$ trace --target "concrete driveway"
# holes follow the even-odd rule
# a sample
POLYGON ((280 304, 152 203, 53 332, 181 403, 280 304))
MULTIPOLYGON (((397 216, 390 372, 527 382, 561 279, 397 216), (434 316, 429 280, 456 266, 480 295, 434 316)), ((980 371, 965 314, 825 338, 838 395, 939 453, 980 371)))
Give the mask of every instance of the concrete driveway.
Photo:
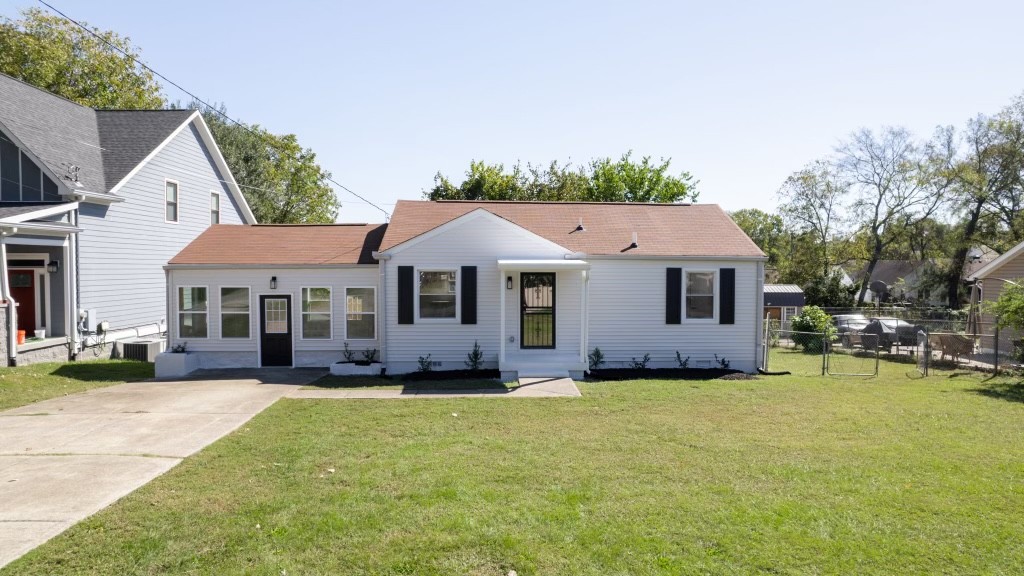
POLYGON ((81 520, 111 504, 238 427, 289 392, 324 375, 322 370, 265 369, 259 370, 201 371, 187 380, 128 383, 41 402, 0 413, 0 568, 81 520))

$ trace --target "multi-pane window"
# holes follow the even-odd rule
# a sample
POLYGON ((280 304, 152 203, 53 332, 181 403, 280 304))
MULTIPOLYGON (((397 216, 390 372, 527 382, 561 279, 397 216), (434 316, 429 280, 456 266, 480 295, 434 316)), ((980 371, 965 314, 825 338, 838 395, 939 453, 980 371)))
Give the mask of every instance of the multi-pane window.
POLYGON ((222 287, 220 291, 221 333, 221 338, 241 338, 248 339, 250 335, 250 300, 249 287, 222 287))
POLYGON ((206 287, 182 286, 178 288, 178 338, 206 338, 208 334, 208 300, 206 287))
POLYGON ((375 339, 375 289, 371 287, 363 288, 346 288, 346 339, 375 339))
POLYGON ((178 183, 171 181, 166 181, 165 186, 165 220, 168 222, 178 222, 178 183))
POLYGON ((448 271, 419 271, 419 318, 449 318, 454 319, 456 315, 456 270, 448 271))
POLYGON ((286 334, 289 332, 288 319, 288 301, 282 298, 268 298, 264 300, 264 314, 265 318, 264 327, 264 331, 268 334, 286 334))
POLYGON ((686 319, 714 319, 715 277, 715 272, 686 272, 686 290, 685 303, 686 319))
POLYGON ((302 288, 302 339, 331 339, 331 289, 326 287, 302 288))
POLYGON ((21 151, 10 138, 0 132, 0 201, 9 202, 37 202, 41 201, 52 202, 61 200, 56 183, 26 154, 21 151))
POLYGON ((220 195, 217 193, 211 193, 210 205, 211 219, 211 224, 220 224, 220 195))

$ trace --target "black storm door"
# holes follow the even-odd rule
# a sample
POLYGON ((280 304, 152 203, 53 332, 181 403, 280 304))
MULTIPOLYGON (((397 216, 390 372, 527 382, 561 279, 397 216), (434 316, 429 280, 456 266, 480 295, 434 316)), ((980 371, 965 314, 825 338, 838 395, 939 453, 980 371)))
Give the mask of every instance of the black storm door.
POLYGON ((292 340, 290 295, 275 296, 262 295, 260 299, 260 328, 261 350, 261 366, 267 367, 274 366, 292 366, 292 340))
POLYGON ((522 273, 520 278, 521 288, 521 318, 520 322, 521 332, 520 337, 521 349, 555 349, 555 273, 522 273))

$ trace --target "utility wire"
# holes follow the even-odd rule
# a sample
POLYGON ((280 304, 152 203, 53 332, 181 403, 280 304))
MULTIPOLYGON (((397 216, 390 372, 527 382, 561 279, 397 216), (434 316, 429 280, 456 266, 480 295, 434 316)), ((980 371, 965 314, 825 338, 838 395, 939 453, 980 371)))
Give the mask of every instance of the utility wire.
MULTIPOLYGON (((119 52, 134 63, 142 67, 195 100, 214 112, 258 137, 263 138, 263 136, 243 123, 231 117, 194 94, 121 48, 113 44, 88 27, 70 17, 44 0, 38 0, 38 2, 68 21, 89 33, 108 46, 119 52)), ((328 181, 383 213, 387 219, 390 219, 390 213, 371 201, 353 191, 346 186, 327 176, 328 181)))

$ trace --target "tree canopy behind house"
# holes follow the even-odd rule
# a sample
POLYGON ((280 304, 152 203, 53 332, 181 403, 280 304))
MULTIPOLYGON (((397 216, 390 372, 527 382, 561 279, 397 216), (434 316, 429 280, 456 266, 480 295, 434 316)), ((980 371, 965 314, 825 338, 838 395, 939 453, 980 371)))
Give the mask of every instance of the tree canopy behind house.
POLYGON ((663 203, 696 202, 698 198, 697 182, 689 172, 670 173, 671 159, 652 160, 648 155, 637 160, 628 151, 617 160, 606 158, 595 159, 584 165, 561 164, 555 160, 545 166, 517 163, 508 169, 502 164, 488 164, 482 161, 472 161, 462 181, 457 184, 439 172, 435 175, 433 188, 424 192, 424 197, 435 200, 576 201, 611 202, 648 202, 663 203))
MULTIPOLYGON (((178 106, 167 102, 161 86, 153 74, 139 63, 141 51, 126 36, 92 27, 83 22, 96 36, 64 18, 34 8, 23 10, 19 19, 0 18, 0 72, 88 107, 122 109, 153 109, 178 106)), ((237 124, 225 118, 226 110, 222 107, 214 109, 196 104, 189 106, 200 110, 257 220, 262 223, 326 223, 335 221, 338 209, 337 199, 328 182, 330 174, 317 163, 314 151, 300 145, 295 134, 276 135, 257 125, 237 124)))

